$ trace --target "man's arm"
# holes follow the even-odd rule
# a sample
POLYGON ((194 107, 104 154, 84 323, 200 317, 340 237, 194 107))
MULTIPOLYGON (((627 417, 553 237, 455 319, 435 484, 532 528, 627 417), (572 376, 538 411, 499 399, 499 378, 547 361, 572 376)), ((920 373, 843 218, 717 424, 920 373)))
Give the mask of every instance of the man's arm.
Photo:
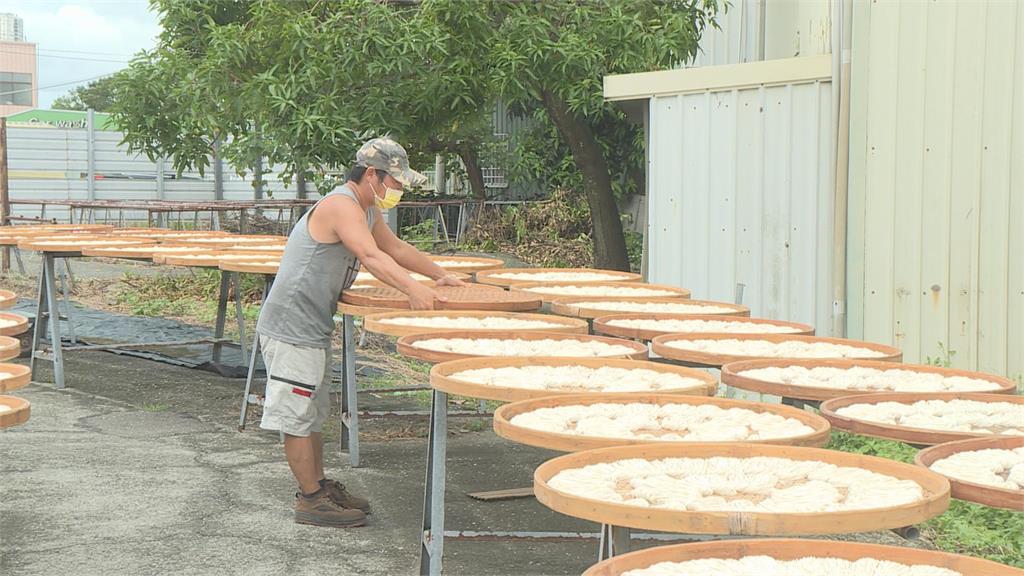
POLYGON ((361 265, 366 267, 373 276, 408 295, 413 309, 433 309, 433 300, 437 297, 432 289, 414 280, 404 268, 378 246, 368 228, 365 215, 358 204, 345 198, 339 198, 332 202, 323 202, 318 210, 326 209, 334 230, 340 240, 359 260, 361 265))
POLYGON ((439 281, 444 279, 443 285, 464 285, 461 281, 456 280, 454 276, 440 267, 426 254, 396 236, 392 230, 383 222, 383 218, 378 209, 374 208, 377 212, 377 217, 372 230, 372 234, 377 246, 401 266, 406 269, 423 275, 439 281))

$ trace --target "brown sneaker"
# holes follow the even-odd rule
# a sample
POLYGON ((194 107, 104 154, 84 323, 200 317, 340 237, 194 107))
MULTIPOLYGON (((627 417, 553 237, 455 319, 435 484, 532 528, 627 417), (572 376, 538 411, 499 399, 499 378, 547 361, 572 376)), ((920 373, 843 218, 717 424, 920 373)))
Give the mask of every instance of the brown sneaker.
POLYGON ((344 528, 361 526, 365 524, 366 520, 365 514, 361 510, 342 507, 333 501, 327 489, 323 488, 308 497, 301 494, 297 494, 294 510, 295 523, 327 527, 340 527, 344 528))
POLYGON ((369 500, 352 495, 348 492, 343 484, 334 480, 326 479, 323 485, 333 501, 344 508, 361 510, 364 514, 372 514, 369 500))

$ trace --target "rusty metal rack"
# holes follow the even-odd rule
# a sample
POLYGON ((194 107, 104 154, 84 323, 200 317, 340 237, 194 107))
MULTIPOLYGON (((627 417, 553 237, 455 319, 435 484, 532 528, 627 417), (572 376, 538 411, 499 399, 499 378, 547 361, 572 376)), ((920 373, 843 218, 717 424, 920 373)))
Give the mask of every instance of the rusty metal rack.
POLYGON ((227 213, 238 213, 239 233, 246 233, 253 215, 258 213, 277 212, 277 222, 286 234, 305 210, 316 202, 312 199, 278 199, 245 201, 207 201, 203 202, 156 200, 96 200, 88 201, 66 200, 11 200, 10 205, 39 206, 39 218, 32 218, 8 216, 8 220, 21 220, 44 221, 51 219, 47 215, 47 208, 53 206, 64 207, 68 211, 70 223, 107 223, 122 226, 127 222, 137 220, 125 218, 127 212, 145 212, 147 226, 201 229, 205 227, 216 230, 221 228, 221 222, 227 213))

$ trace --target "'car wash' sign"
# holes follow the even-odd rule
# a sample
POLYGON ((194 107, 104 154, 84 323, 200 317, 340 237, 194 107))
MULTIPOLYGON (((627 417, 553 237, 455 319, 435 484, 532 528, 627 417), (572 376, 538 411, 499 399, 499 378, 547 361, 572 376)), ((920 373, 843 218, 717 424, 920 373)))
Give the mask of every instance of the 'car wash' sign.
MULTIPOLYGON (((34 109, 10 115, 7 119, 9 125, 23 125, 72 129, 85 129, 87 125, 87 112, 82 111, 34 109)), ((101 113, 94 113, 95 130, 117 130, 109 114, 101 113)))

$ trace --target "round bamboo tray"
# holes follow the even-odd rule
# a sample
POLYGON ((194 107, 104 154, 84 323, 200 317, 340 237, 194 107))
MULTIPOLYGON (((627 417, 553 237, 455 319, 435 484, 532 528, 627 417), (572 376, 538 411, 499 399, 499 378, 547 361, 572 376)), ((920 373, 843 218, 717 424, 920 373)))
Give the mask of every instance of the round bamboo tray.
POLYGON ((720 367, 731 362, 754 359, 756 357, 727 354, 716 354, 698 351, 678 349, 667 345, 667 342, 682 340, 763 340, 777 343, 794 340, 808 342, 819 342, 846 345, 865 348, 882 352, 885 356, 871 359, 898 362, 902 359, 902 353, 899 349, 875 343, 844 339, 783 334, 694 334, 690 335, 666 334, 652 339, 652 351, 663 358, 711 367, 720 367))
MULTIPOLYGON (((1024 490, 1016 490, 994 487, 946 476, 950 483, 952 497, 989 506, 1024 512, 1024 490)), ((1024 446, 1024 436, 996 436, 963 440, 936 445, 918 452, 915 458, 915 463, 927 469, 935 462, 959 452, 966 452, 987 449, 1013 450, 1024 446)))
POLYGON ((446 271, 459 272, 471 274, 481 271, 504 267, 505 263, 501 260, 493 258, 458 256, 432 255, 431 259, 446 271))
POLYGON ((278 259, 281 254, 275 253, 260 253, 240 251, 212 250, 199 250, 186 254, 156 254, 153 258, 154 262, 164 265, 169 265, 204 268, 217 268, 225 255, 233 260, 240 261, 257 262, 278 259))
POLYGON ((18 244, 19 249, 43 252, 79 253, 86 249, 102 247, 121 247, 154 245, 158 242, 153 239, 122 236, 114 237, 110 235, 100 236, 82 235, 76 238, 38 236, 21 240, 18 244))
MULTIPOLYGON (((542 306, 541 299, 528 295, 511 293, 496 287, 476 285, 468 285, 461 287, 434 287, 437 294, 447 297, 447 302, 435 301, 435 309, 452 310, 490 310, 511 312, 536 310, 542 306)), ((402 309, 410 309, 408 296, 396 289, 386 286, 344 290, 342 300, 347 303, 362 306, 402 309)))
POLYGON ((28 329, 28 319, 20 314, 0 312, 0 320, 14 321, 16 324, 9 326, 0 328, 0 335, 5 336, 13 336, 25 333, 28 329))
POLYGON ((498 386, 461 380, 453 377, 454 374, 469 370, 492 368, 534 366, 582 366, 596 369, 604 367, 630 369, 642 369, 673 374, 698 381, 694 386, 647 392, 599 393, 610 396, 623 395, 629 397, 638 394, 712 396, 717 393, 718 383, 715 377, 704 371, 667 364, 625 359, 597 358, 475 357, 439 363, 431 368, 430 381, 432 388, 455 395, 505 402, 513 402, 557 396, 579 396, 596 393, 551 389, 533 389, 520 387, 498 386))
POLYGON ((583 268, 500 268, 478 272, 476 276, 476 281, 483 284, 493 285, 507 288, 515 284, 528 283, 565 283, 565 280, 541 280, 525 279, 521 280, 500 277, 504 274, 545 274, 554 273, 577 274, 591 274, 614 275, 615 279, 583 280, 570 280, 574 283, 585 284, 592 282, 642 282, 642 276, 636 273, 611 270, 583 268))
POLYGON ((764 359, 732 362, 721 367, 721 376, 723 383, 749 391, 809 401, 822 401, 855 394, 876 393, 862 390, 815 387, 781 383, 762 380, 742 375, 744 371, 772 367, 802 366, 807 368, 822 367, 849 368, 860 367, 882 370, 896 369, 916 372, 941 374, 947 376, 959 376, 987 380, 999 385, 1001 389, 984 392, 988 393, 1011 394, 1016 390, 1016 382, 1007 378, 990 374, 930 366, 901 364, 896 367, 889 362, 872 360, 764 359))
MULTIPOLYGON (((757 444, 821 447, 828 443, 830 435, 830 424, 823 417, 788 406, 722 398, 687 396, 675 394, 636 393, 630 394, 598 394, 590 393, 571 396, 564 395, 520 401, 502 406, 494 412, 493 427, 497 435, 518 443, 557 451, 572 452, 616 446, 657 443, 676 444, 694 443, 683 440, 664 441, 652 439, 586 436, 538 430, 513 424, 511 420, 518 415, 540 409, 577 405, 591 405, 600 403, 623 404, 639 403, 661 405, 672 404, 713 405, 725 410, 732 408, 741 408, 760 413, 768 412, 782 417, 795 419, 812 428, 812 432, 798 436, 761 440, 748 440, 743 442, 757 444)), ((719 443, 705 441, 701 443, 719 443)))
POLYGON ((166 239, 163 243, 169 245, 176 245, 206 247, 216 249, 224 249, 229 246, 238 245, 270 245, 285 244, 288 238, 283 236, 259 235, 243 235, 225 234, 227 235, 205 237, 203 238, 172 238, 166 239))
POLYGON ((235 272, 268 275, 277 275, 280 265, 280 261, 265 260, 260 262, 232 261, 221 261, 218 266, 221 270, 235 272))
POLYGON ((0 228, 0 244, 15 244, 17 240, 12 242, 8 240, 40 236, 48 236, 81 233, 87 233, 97 235, 106 233, 114 228, 109 225, 93 225, 84 224, 80 225, 23 225, 9 226, 0 228))
POLYGON ((149 237, 163 240, 199 238, 210 237, 221 237, 229 235, 224 231, 186 230, 179 230, 163 228, 116 228, 109 232, 113 235, 125 235, 141 237, 149 237))
POLYGON ((890 561, 908 565, 928 565, 949 569, 967 576, 1024 576, 1024 571, 991 561, 955 554, 915 548, 830 540, 788 539, 737 539, 718 541, 680 544, 650 548, 617 556, 598 563, 584 572, 582 576, 619 576, 632 570, 642 569, 662 562, 679 562, 703 559, 737 559, 749 556, 766 556, 785 561, 809 557, 837 558, 852 561, 867 558, 890 561))
POLYGON ((395 312, 401 311, 391 308, 369 307, 347 304, 339 300, 337 308, 338 313, 349 315, 356 317, 364 317, 376 314, 395 312))
POLYGON ((613 297, 605 298, 583 297, 561 298, 551 301, 551 311, 557 314, 591 319, 621 312, 619 311, 594 307, 594 304, 604 302, 618 302, 650 304, 667 304, 675 307, 686 307, 685 310, 681 308, 677 311, 667 312, 663 315, 690 314, 749 317, 750 311, 748 307, 724 302, 671 298, 647 298, 613 297), (709 307, 712 306, 725 310, 721 312, 703 310, 699 307, 709 307))
POLYGON ((169 246, 158 244, 122 247, 108 248, 110 247, 90 248, 82 250, 82 256, 130 259, 139 259, 152 260, 158 255, 192 254, 204 250, 200 248, 173 246, 169 246))
POLYGON ((16 358, 20 355, 20 342, 18 339, 7 336, 0 336, 0 362, 2 362, 16 358))
MULTIPOLYGON (((551 303, 558 300, 569 298, 582 297, 576 294, 566 293, 545 293, 536 290, 558 290, 563 288, 578 287, 592 289, 608 288, 609 289, 618 288, 639 290, 648 289, 671 292, 671 294, 655 296, 608 296, 608 298, 617 298, 624 297, 634 301, 647 301, 653 299, 688 299, 691 291, 673 286, 632 282, 588 282, 584 283, 566 282, 531 282, 529 283, 517 283, 510 286, 509 290, 513 292, 526 292, 542 298, 545 303, 551 303)), ((599 296, 581 296, 594 300, 600 300, 606 297, 599 296)))
POLYGON ((0 310, 12 308, 16 304, 17 300, 17 296, 14 292, 7 290, 0 290, 0 310))
MULTIPOLYGON (((647 341, 664 334, 680 332, 647 328, 638 328, 613 325, 609 323, 616 320, 675 320, 684 321, 689 320, 724 321, 748 324, 751 331, 744 334, 761 334, 773 332, 757 332, 757 326, 781 326, 793 330, 787 334, 808 335, 813 335, 815 330, 812 326, 798 323, 759 318, 739 317, 734 317, 725 318, 721 315, 690 315, 678 314, 668 315, 644 313, 622 313, 598 317, 594 319, 593 324, 595 333, 647 341)), ((714 332, 689 332, 689 334, 708 334, 714 332)))
MULTIPOLYGON (((359 272, 353 283, 353 288, 357 285, 376 286, 388 286, 383 281, 377 278, 368 272, 359 272)), ((410 276, 416 281, 428 285, 436 285, 436 281, 428 277, 410 272, 410 276)), ((448 274, 464 282, 469 283, 473 282, 472 276, 468 274, 455 272, 449 272, 448 274)))
POLYGON ((1001 394, 971 393, 877 393, 869 394, 850 395, 832 399, 820 404, 820 414, 830 421, 835 428, 867 436, 899 441, 917 445, 932 445, 975 438, 990 438, 997 435, 918 428, 854 419, 837 414, 837 410, 853 404, 873 404, 883 402, 895 402, 907 404, 924 400, 946 400, 958 399, 985 402, 1003 402, 1015 404, 1024 404, 1024 396, 1001 394))
POLYGON ((537 500, 553 510, 573 517, 616 526, 679 533, 729 535, 808 535, 864 532, 910 526, 939 515, 949 507, 949 482, 942 476, 920 467, 883 458, 816 448, 740 443, 650 443, 582 451, 557 457, 542 464, 534 473, 534 490, 537 500), (823 513, 792 513, 688 511, 633 506, 573 495, 551 488, 547 482, 562 470, 606 462, 637 458, 652 460, 672 457, 708 458, 713 457, 776 457, 797 460, 813 460, 846 467, 857 467, 898 478, 917 482, 923 488, 924 498, 916 502, 883 508, 823 513))
POLYGON ((26 400, 17 397, 9 396, 0 396, 0 405, 8 406, 11 410, 0 413, 0 429, 16 426, 24 423, 28 421, 30 416, 30 403, 26 400))
POLYGON ((395 318, 418 317, 422 318, 439 317, 453 317, 474 319, 493 318, 540 321, 556 325, 551 327, 518 329, 514 328, 491 329, 483 328, 468 328, 474 331, 507 332, 525 330, 536 332, 556 332, 576 334, 589 334, 589 326, 584 320, 539 314, 528 314, 493 311, 438 311, 410 311, 394 312, 370 315, 365 318, 363 326, 366 331, 397 337, 428 332, 464 332, 467 328, 452 328, 430 327, 389 323, 384 321, 395 318))
POLYGON ((0 394, 5 394, 21 388, 27 385, 31 380, 31 372, 29 367, 17 364, 4 363, 0 363, 0 372, 10 374, 10 376, 0 377, 0 394))
MULTIPOLYGON (((399 353, 412 358, 434 363, 452 360, 482 356, 482 354, 462 354, 430 350, 415 347, 413 343, 423 340, 438 338, 496 339, 509 340, 570 340, 596 342, 601 342, 611 345, 618 345, 630 348, 634 351, 626 355, 606 356, 610 358, 627 358, 638 360, 647 359, 647 346, 631 341, 606 337, 563 333, 526 331, 503 335, 487 331, 463 331, 461 332, 439 332, 421 333, 404 336, 398 340, 397 349, 399 353)), ((550 357, 561 357, 554 353, 550 357)))
POLYGON ((283 253, 286 243, 280 243, 254 244, 235 244, 223 246, 223 248, 227 250, 238 251, 273 252, 277 252, 279 256, 283 253))

